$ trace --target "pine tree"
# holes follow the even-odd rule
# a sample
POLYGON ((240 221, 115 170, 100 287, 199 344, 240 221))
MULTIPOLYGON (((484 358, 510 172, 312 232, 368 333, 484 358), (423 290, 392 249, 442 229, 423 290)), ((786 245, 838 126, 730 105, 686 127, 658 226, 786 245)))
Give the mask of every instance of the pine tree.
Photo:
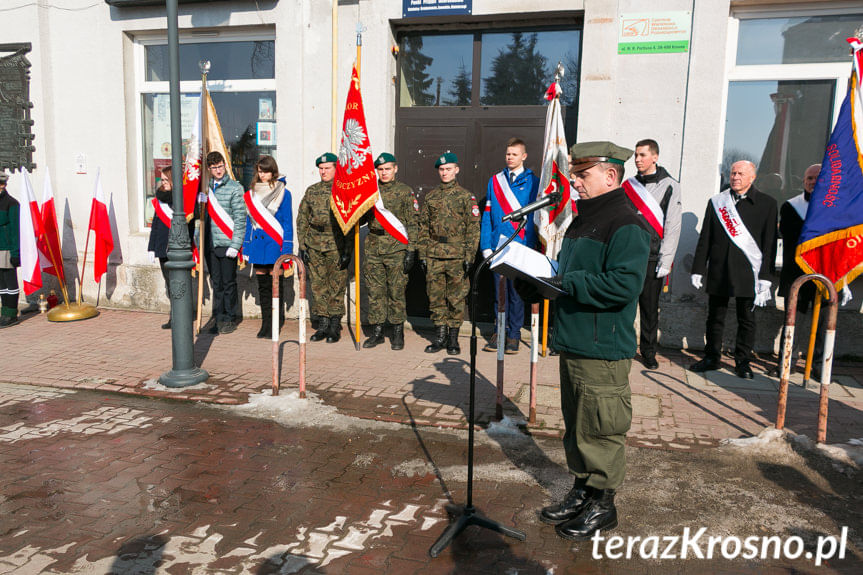
POLYGON ((491 64, 491 76, 485 78, 484 93, 481 100, 483 105, 541 105, 546 87, 544 83, 548 76, 547 65, 547 58, 536 50, 538 37, 537 33, 529 34, 526 38, 522 32, 513 32, 510 43, 505 49, 501 49, 491 64))
POLYGON ((459 65, 458 72, 452 82, 452 86, 448 92, 451 97, 443 102, 449 106, 469 106, 471 103, 471 95, 472 85, 471 78, 462 59, 459 65))
POLYGON ((423 41, 421 36, 409 36, 404 39, 403 63, 401 70, 405 85, 409 92, 410 98, 415 106, 429 106, 434 105, 435 99, 431 89, 434 79, 425 71, 434 59, 422 53, 423 41))

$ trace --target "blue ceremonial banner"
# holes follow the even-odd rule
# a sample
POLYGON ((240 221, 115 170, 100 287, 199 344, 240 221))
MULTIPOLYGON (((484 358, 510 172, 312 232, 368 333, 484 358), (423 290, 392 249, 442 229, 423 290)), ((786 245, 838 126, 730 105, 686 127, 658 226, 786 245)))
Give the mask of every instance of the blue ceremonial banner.
POLYGON ((822 161, 822 168, 811 197, 796 253, 796 261, 805 272, 823 274, 834 283, 837 290, 847 285, 863 271, 863 152, 863 90, 860 85, 863 78, 863 42, 856 38, 848 38, 854 50, 854 64, 848 91, 822 161))
POLYGON ((403 17, 439 16, 448 15, 470 15, 472 12, 472 0, 403 0, 403 17))

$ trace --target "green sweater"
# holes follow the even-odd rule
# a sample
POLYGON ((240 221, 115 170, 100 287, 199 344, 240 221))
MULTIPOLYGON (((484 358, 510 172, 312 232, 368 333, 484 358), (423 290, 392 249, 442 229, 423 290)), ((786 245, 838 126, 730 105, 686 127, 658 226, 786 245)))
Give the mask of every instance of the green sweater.
POLYGON ((650 236, 645 219, 638 214, 621 187, 595 198, 577 201, 578 215, 568 229, 559 256, 558 275, 562 277, 563 289, 569 293, 556 299, 553 345, 555 349, 590 358, 610 360, 626 359, 634 356, 636 349, 634 322, 638 299, 642 289, 650 246, 650 236))
POLYGON ((9 251, 12 258, 19 258, 19 203, 5 189, 0 195, 0 251, 9 251))

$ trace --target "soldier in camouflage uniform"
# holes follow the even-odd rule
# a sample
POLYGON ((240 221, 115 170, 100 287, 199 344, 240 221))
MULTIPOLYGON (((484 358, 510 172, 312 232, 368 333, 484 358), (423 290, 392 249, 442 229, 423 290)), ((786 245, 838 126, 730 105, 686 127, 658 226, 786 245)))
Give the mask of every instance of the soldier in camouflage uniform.
POLYGON ((438 158, 435 165, 438 169, 441 184, 426 194, 420 213, 419 232, 419 254, 421 265, 426 273, 431 317, 435 325, 436 335, 431 344, 424 349, 426 353, 435 353, 446 347, 448 355, 460 354, 458 334, 463 318, 465 301, 469 291, 470 283, 469 273, 477 251, 480 234, 480 213, 476 198, 467 190, 458 185, 456 178, 459 171, 457 155, 448 151, 438 158))
POLYGON ((415 263, 418 216, 419 207, 411 188, 395 179, 398 168, 395 156, 383 152, 374 162, 379 178, 378 185, 382 203, 406 228, 409 244, 404 244, 391 235, 376 218, 374 209, 367 212, 368 234, 365 243, 364 275, 369 299, 368 320, 372 325, 372 335, 363 344, 363 348, 372 348, 384 342, 384 323, 388 321, 393 327, 391 345, 392 350, 401 350, 404 346, 404 322, 406 317, 405 291, 409 272, 415 263))
POLYGON ((346 240, 330 207, 331 190, 335 174, 337 157, 331 153, 325 153, 315 160, 322 180, 309 187, 300 203, 297 219, 297 234, 301 257, 306 265, 314 298, 311 312, 318 317, 318 330, 311 336, 310 341, 319 341, 325 338, 329 344, 340 340, 341 318, 345 313, 344 295, 347 277, 347 267, 350 260, 350 252, 346 248, 346 240))

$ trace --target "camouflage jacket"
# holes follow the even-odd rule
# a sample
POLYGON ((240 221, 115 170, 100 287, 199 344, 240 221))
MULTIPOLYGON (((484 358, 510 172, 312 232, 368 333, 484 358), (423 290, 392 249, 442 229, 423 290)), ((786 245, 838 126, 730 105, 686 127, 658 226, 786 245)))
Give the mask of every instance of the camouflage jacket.
POLYGON ((473 194, 453 181, 436 187, 427 193, 420 212, 418 248, 421 260, 429 257, 441 259, 460 259, 473 263, 478 246, 480 234, 480 213, 477 201, 473 194))
POLYGON ((397 181, 383 183, 379 181, 378 186, 384 206, 404 225, 407 230, 409 245, 403 244, 391 236, 374 216, 374 208, 368 211, 366 217, 369 233, 365 240, 365 254, 370 255, 388 255, 396 252, 416 249, 419 206, 412 189, 407 185, 397 181))
POLYGON ((325 183, 321 181, 308 187, 300 203, 297 218, 297 234, 299 249, 312 249, 322 252, 328 252, 338 250, 341 254, 345 248, 345 238, 335 217, 331 210, 330 205, 332 182, 325 183))

